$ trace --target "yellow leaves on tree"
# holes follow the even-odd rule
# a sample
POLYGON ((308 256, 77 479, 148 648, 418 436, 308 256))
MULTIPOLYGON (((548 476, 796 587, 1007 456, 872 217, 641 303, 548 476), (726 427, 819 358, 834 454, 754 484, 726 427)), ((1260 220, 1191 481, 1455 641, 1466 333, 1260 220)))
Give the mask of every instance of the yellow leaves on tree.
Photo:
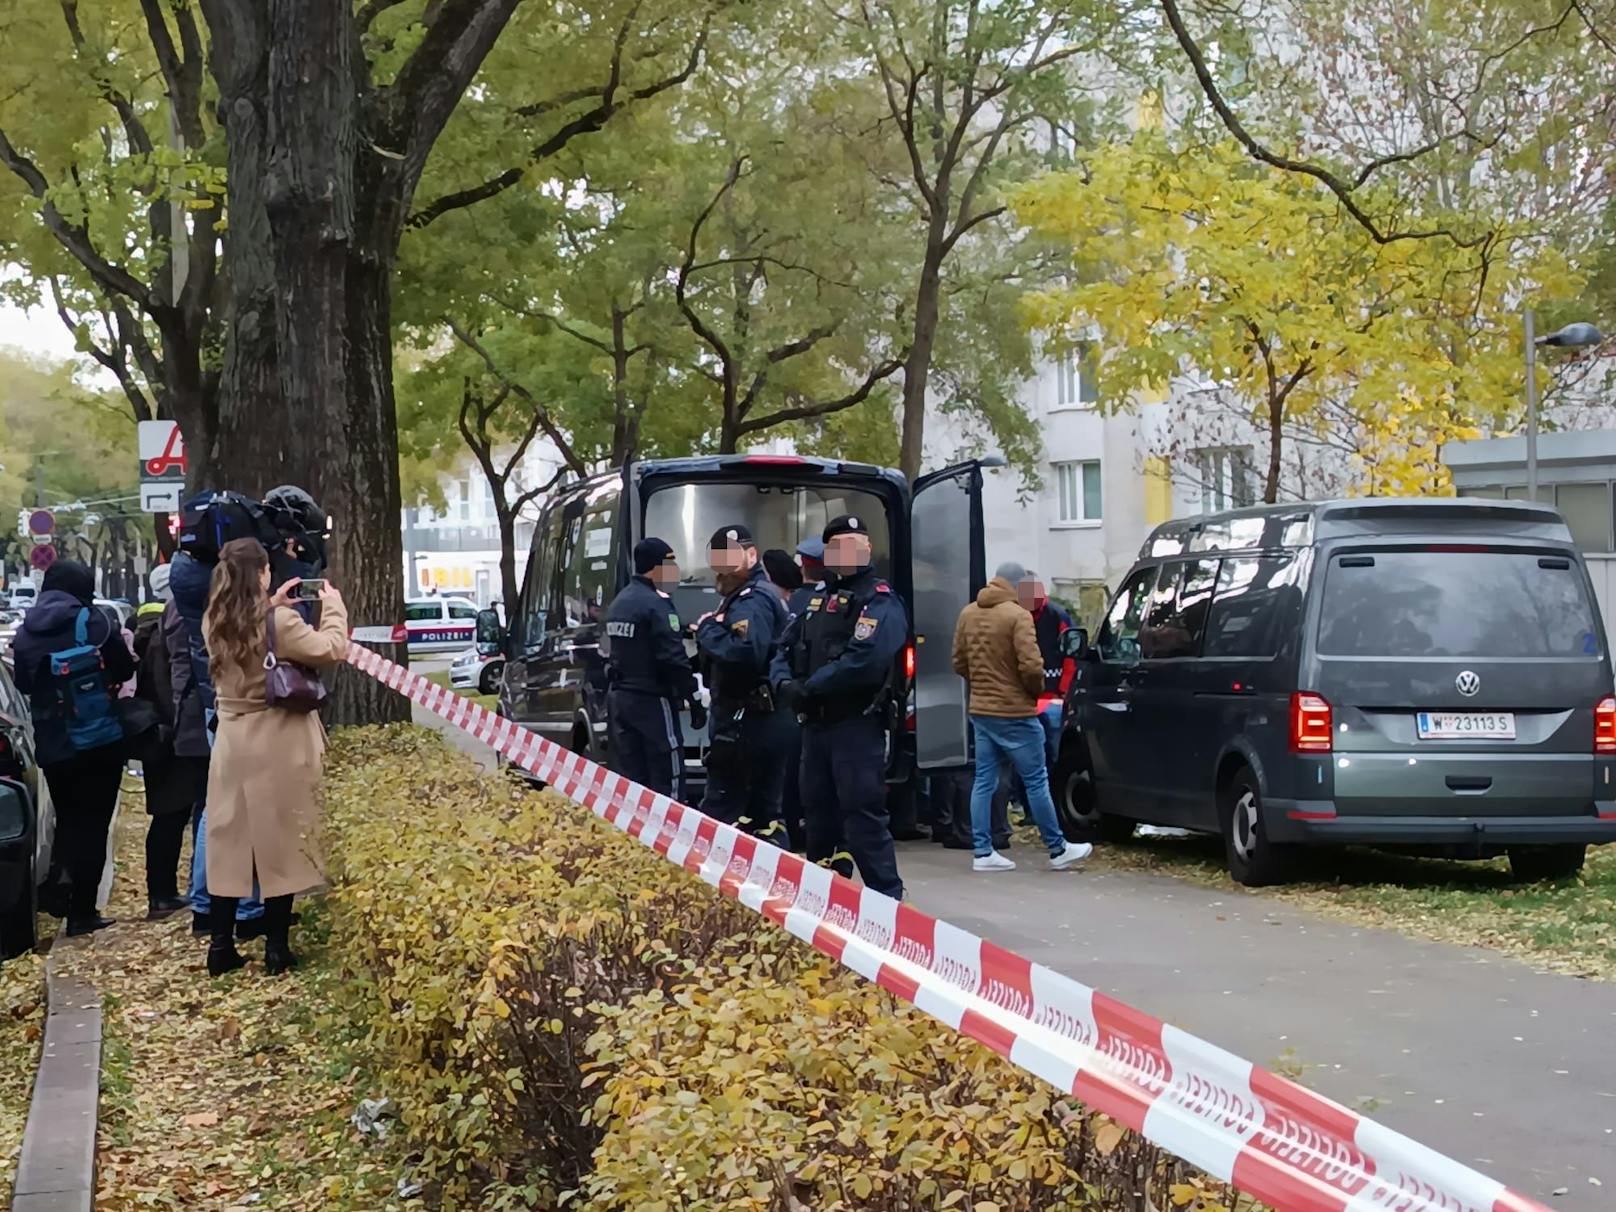
POLYGON ((1159 392, 1188 372, 1235 398, 1267 441, 1263 499, 1277 500, 1283 446, 1289 440, 1321 440, 1346 455, 1358 472, 1360 492, 1447 492, 1437 453, 1439 444, 1510 416, 1521 396, 1521 357, 1512 309, 1525 291, 1564 295, 1577 283, 1563 259, 1503 224, 1480 249, 1462 248, 1445 239, 1411 239, 1378 246, 1311 179, 1253 163, 1232 143, 1182 150, 1159 132, 1145 131, 1128 143, 1101 147, 1074 171, 1045 176, 1018 191, 1016 212, 1039 236, 1070 248, 1075 272, 1072 283, 1029 295, 1025 316, 1059 343, 1102 331, 1101 397, 1108 407, 1125 407, 1134 393, 1159 392))

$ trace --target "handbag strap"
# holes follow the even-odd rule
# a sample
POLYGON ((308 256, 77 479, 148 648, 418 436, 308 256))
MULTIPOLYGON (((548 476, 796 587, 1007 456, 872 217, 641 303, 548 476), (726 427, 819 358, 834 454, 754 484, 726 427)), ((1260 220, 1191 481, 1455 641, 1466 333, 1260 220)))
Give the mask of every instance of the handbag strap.
POLYGON ((274 618, 275 607, 271 606, 266 613, 266 655, 264 659, 264 666, 266 670, 272 669, 279 663, 276 654, 274 618))

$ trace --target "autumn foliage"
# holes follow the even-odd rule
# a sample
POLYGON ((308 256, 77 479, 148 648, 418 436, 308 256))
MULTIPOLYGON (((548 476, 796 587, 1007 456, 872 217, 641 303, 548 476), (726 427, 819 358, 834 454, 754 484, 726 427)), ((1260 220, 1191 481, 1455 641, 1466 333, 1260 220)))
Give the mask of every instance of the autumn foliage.
POLYGON ((366 1020, 376 1070, 399 1110, 431 1197, 447 1209, 960 1209, 1006 1212, 1053 1208, 1229 1208, 1234 1197, 1147 1144, 842 969, 561 797, 480 772, 429 733, 400 727, 337 734, 326 796, 340 875, 332 899, 334 941, 354 966, 353 1009, 366 1020))

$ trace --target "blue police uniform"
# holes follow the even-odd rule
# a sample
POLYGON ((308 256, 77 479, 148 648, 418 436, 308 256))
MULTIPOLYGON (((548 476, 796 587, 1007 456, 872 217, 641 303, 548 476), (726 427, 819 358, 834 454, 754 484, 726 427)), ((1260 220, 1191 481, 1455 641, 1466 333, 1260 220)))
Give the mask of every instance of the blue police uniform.
POLYGON ((845 577, 832 574, 810 596, 802 614, 791 622, 770 671, 775 688, 793 687, 803 725, 800 784, 807 829, 807 857, 814 862, 827 861, 844 843, 867 886, 897 898, 904 894, 888 823, 885 780, 887 719, 884 710, 895 689, 896 663, 908 637, 907 612, 888 584, 867 567, 845 577))
POLYGON ((607 699, 609 744, 612 768, 643 786, 681 800, 684 796, 682 733, 678 718, 679 704, 695 697, 695 679, 682 637, 680 622, 670 599, 658 591, 647 576, 635 576, 611 602, 605 620, 609 686, 607 699))
POLYGON ((698 626, 696 638, 712 694, 707 785, 702 810, 720 820, 741 826, 772 841, 783 844, 782 798, 793 723, 789 712, 775 704, 769 690, 770 658, 789 616, 761 562, 753 567, 744 583, 732 593, 698 626))

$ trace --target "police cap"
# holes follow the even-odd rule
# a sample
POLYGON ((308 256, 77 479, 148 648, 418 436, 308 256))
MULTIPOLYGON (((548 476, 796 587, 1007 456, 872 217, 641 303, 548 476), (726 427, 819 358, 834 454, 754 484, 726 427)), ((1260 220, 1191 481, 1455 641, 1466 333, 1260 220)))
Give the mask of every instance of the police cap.
POLYGON ((633 550, 633 561, 635 573, 643 576, 675 555, 671 546, 658 537, 648 537, 636 544, 633 550))
POLYGON ((863 534, 868 535, 868 527, 860 518, 854 515, 841 515, 831 520, 825 527, 822 533, 822 541, 827 544, 836 536, 844 534, 863 534))
POLYGON ((713 535, 709 543, 709 550, 713 550, 737 546, 747 547, 756 545, 753 535, 746 526, 738 523, 720 527, 713 535))
POLYGON ((825 553, 825 546, 823 540, 816 536, 810 536, 798 544, 795 550, 798 555, 809 560, 823 561, 825 553))

